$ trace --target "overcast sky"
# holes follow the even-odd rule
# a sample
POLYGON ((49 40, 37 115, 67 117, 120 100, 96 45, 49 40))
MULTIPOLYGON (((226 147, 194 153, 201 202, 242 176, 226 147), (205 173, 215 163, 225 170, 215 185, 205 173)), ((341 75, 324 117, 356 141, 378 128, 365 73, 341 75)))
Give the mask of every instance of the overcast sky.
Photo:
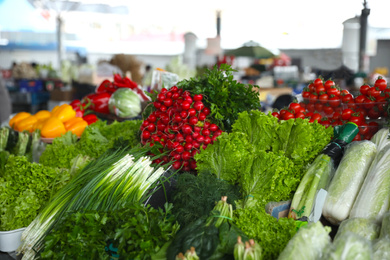
MULTIPOLYGON (((221 9, 221 32, 222 46, 226 48, 235 48, 250 40, 254 40, 265 46, 272 48, 318 48, 332 48, 341 46, 343 28, 342 23, 346 20, 360 14, 363 7, 363 0, 236 0, 200 0, 194 1, 172 0, 160 1, 153 0, 149 1, 129 1, 130 13, 130 19, 140 25, 150 23, 185 31, 192 31, 201 39, 216 36, 216 11, 221 9)), ((368 6, 371 10, 369 18, 370 26, 390 28, 390 0, 367 0, 368 6)))

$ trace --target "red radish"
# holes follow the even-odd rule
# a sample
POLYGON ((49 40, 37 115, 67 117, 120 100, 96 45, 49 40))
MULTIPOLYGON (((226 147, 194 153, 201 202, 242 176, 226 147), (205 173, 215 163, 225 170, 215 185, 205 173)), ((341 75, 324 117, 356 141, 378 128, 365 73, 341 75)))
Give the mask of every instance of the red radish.
POLYGON ((189 110, 190 108, 190 103, 187 101, 183 101, 183 103, 181 105, 182 109, 185 110, 189 110))
POLYGON ((167 99, 171 98, 173 94, 172 92, 167 92, 165 95, 167 99))
POLYGON ((200 132, 202 128, 198 126, 194 126, 194 131, 196 132, 200 132))
POLYGON ((218 130, 218 126, 215 124, 211 124, 209 128, 211 132, 212 131, 214 132, 218 130))
POLYGON ((193 147, 192 143, 190 142, 185 141, 188 142, 184 145, 184 149, 188 151, 190 151, 193 147))
POLYGON ((158 101, 160 101, 161 102, 165 100, 166 98, 164 94, 160 93, 160 95, 159 93, 157 97, 158 101))
POLYGON ((209 129, 203 129, 201 133, 203 134, 201 135, 207 136, 211 135, 209 134, 211 133, 209 129))
POLYGON ((172 166, 174 169, 179 170, 181 167, 181 163, 182 165, 181 161, 178 161, 178 160, 174 162, 172 166))
POLYGON ((202 111, 206 116, 210 114, 211 111, 210 110, 208 107, 204 107, 204 109, 202 111))
POLYGON ((204 136, 201 135, 197 137, 197 142, 202 143, 204 142, 204 136))
POLYGON ((189 120, 189 123, 192 125, 196 125, 198 121, 198 118, 197 118, 193 116, 193 118, 192 116, 189 120))
POLYGON ((175 140, 179 142, 183 142, 184 140, 184 138, 182 134, 177 134, 175 138, 175 140))
MULTIPOLYGON (((192 143, 193 139, 191 136, 192 135, 187 135, 185 139, 185 142, 188 143, 192 143)), ((190 150, 192 148, 192 144, 191 146, 190 150)))
POLYGON ((209 136, 206 136, 204 139, 204 144, 208 145, 209 144, 213 141, 212 140, 209 136))
POLYGON ((181 153, 184 151, 184 147, 182 145, 178 145, 175 149, 176 149, 176 152, 181 153))
POLYGON ((203 95, 199 94, 195 94, 197 95, 194 95, 193 99, 196 101, 201 101, 203 99, 203 95))
POLYGON ((193 108, 189 108, 191 109, 188 109, 189 116, 191 116, 191 117, 196 115, 196 110, 193 108))
POLYGON ((184 134, 191 134, 192 133, 192 129, 190 125, 186 124, 182 126, 182 130, 184 134))
POLYGON ((210 127, 211 123, 207 121, 205 122, 203 127, 206 129, 210 127))
POLYGON ((193 104, 195 105, 193 106, 195 110, 199 111, 203 109, 204 107, 203 103, 201 101, 197 101, 193 104))
POLYGON ((180 94, 176 92, 177 93, 173 93, 172 98, 173 100, 177 100, 180 96, 180 94))
POLYGON ((198 118, 200 121, 204 121, 206 119, 206 115, 205 114, 201 112, 201 114, 200 112, 198 118))
POLYGON ((196 139, 200 136, 199 132, 194 132, 192 135, 193 140, 194 139, 196 139))
POLYGON ((157 120, 156 116, 152 114, 147 118, 147 120, 148 122, 153 123, 157 120))
POLYGON ((166 88, 162 88, 160 92, 164 94, 165 93, 168 91, 166 88))
POLYGON ((193 102, 192 98, 190 96, 186 96, 185 99, 188 103, 192 104, 193 102))
POLYGON ((201 145, 197 142, 195 140, 192 144, 194 148, 198 149, 200 146, 201 145))
POLYGON ((188 117, 188 112, 186 111, 182 111, 181 110, 180 115, 183 119, 188 117))
POLYGON ((182 154, 182 158, 184 161, 188 161, 191 157, 191 156, 190 152, 186 151, 185 150, 182 154))
POLYGON ((142 132, 142 138, 147 140, 147 139, 151 138, 151 136, 150 132, 149 132, 145 130, 142 132))

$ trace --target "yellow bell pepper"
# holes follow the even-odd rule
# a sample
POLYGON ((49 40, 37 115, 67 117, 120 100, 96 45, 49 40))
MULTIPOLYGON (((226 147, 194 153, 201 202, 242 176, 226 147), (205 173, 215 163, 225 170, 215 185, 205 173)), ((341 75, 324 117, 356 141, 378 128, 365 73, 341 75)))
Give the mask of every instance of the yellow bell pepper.
POLYGON ((44 119, 40 119, 34 124, 33 129, 34 130, 38 129, 41 130, 42 130, 42 128, 44 124, 48 119, 49 118, 42 118, 44 119))
POLYGON ((66 133, 66 130, 64 125, 60 119, 56 117, 52 116, 53 117, 48 118, 44 123, 41 130, 41 136, 45 138, 53 138, 58 137, 66 133))
POLYGON ((79 120, 76 121, 67 128, 68 131, 72 131, 71 132, 79 137, 81 136, 85 129, 88 125, 88 124, 85 120, 81 119, 81 121, 79 120))
POLYGON ((14 129, 15 129, 16 124, 20 121, 30 116, 31 116, 31 114, 27 112, 21 112, 17 113, 11 120, 10 118, 9 125, 9 126, 14 129))
POLYGON ((68 130, 69 127, 73 124, 77 122, 84 121, 82 117, 75 117, 65 122, 64 123, 65 128, 68 130))
POLYGON ((57 108, 53 113, 52 111, 52 116, 56 117, 62 121, 60 122, 65 122, 75 117, 76 115, 76 111, 68 104, 64 104, 57 108))
POLYGON ((34 124, 38 121, 36 117, 34 115, 30 115, 30 116, 25 118, 17 123, 16 124, 14 129, 20 132, 25 131, 33 132, 33 128, 34 124))
POLYGON ((53 109, 51 111, 52 114, 55 113, 60 106, 56 105, 58 106, 53 107, 53 109))
POLYGON ((39 111, 34 115, 38 120, 45 119, 49 118, 51 116, 51 112, 47 110, 41 110, 39 111))

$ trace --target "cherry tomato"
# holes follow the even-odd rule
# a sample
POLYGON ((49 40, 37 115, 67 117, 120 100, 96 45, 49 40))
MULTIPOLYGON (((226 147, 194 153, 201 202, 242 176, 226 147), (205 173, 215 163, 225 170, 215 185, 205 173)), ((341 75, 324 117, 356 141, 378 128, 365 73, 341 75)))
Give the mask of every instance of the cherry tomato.
POLYGON ((344 103, 348 103, 352 101, 353 101, 353 97, 352 94, 347 94, 342 97, 342 102, 344 103))
POLYGON ((277 112, 272 112, 272 116, 276 117, 276 118, 280 119, 280 114, 277 112))
POLYGON ((332 124, 331 123, 329 119, 325 117, 326 118, 322 118, 319 122, 320 124, 326 127, 328 127, 332 124))
POLYGON ((373 121, 371 122, 369 122, 368 125, 370 128, 370 132, 371 134, 375 134, 379 129, 379 124, 377 122, 373 121))
POLYGON ((335 121, 341 120, 341 118, 342 118, 340 113, 338 112, 334 112, 332 116, 332 119, 335 121))
POLYGON ((377 109, 379 108, 373 107, 367 112, 368 117, 372 119, 378 119, 380 116, 380 111, 377 109))
POLYGON ((375 106, 375 102, 372 100, 368 98, 367 98, 364 104, 364 108, 369 109, 373 108, 375 106))
POLYGON ((324 84, 325 89, 327 90, 333 86, 335 86, 335 82, 332 80, 327 80, 324 84))
POLYGON ((360 134, 359 133, 351 140, 354 141, 361 141, 362 139, 360 134))
POLYGON ((324 94, 319 95, 318 99, 320 102, 325 104, 328 100, 329 98, 328 94, 324 93, 324 94))
POLYGON ((355 124, 359 126, 363 123, 362 121, 363 119, 359 116, 361 115, 357 116, 352 115, 349 120, 349 122, 355 123, 355 124))
POLYGON ((360 93, 364 95, 367 95, 367 91, 371 88, 368 84, 365 84, 361 86, 360 89, 360 93))
POLYGON ((362 135, 367 135, 365 134, 369 133, 369 128, 367 124, 366 123, 362 123, 359 127, 359 133, 362 135))
POLYGON ((291 110, 293 113, 297 112, 295 111, 301 107, 299 103, 293 102, 294 103, 290 103, 289 108, 288 106, 289 110, 291 110))
POLYGON ((324 105, 321 103, 316 103, 315 106, 315 111, 320 112, 324 111, 323 110, 324 105))
POLYGON ((305 119, 305 114, 303 112, 299 112, 295 114, 295 118, 298 118, 305 119))
POLYGON ((359 104, 364 103, 365 103, 366 97, 365 95, 360 95, 355 98, 355 103, 359 104))
POLYGON ((303 91, 302 94, 302 96, 304 99, 309 98, 310 94, 310 92, 308 91, 303 91))
POLYGON ((309 92, 311 93, 315 92, 316 88, 314 84, 315 83, 312 83, 308 85, 309 92))
POLYGON ((320 94, 326 91, 326 90, 324 86, 324 85, 321 84, 321 85, 316 86, 316 93, 320 94))
POLYGON ((379 89, 380 88, 372 87, 369 89, 368 88, 367 95, 375 98, 380 96, 381 92, 379 89))
POLYGON ((333 108, 330 106, 324 106, 323 108, 323 112, 327 115, 329 116, 333 114, 334 112, 333 108))
POLYGON ((309 102, 311 103, 315 103, 317 100, 318 99, 318 95, 317 95, 313 93, 311 93, 309 97, 309 102))
POLYGON ((310 103, 306 105, 306 107, 307 111, 312 112, 316 111, 315 110, 315 105, 312 103, 310 103))
POLYGON ((319 121, 323 118, 322 117, 319 113, 314 113, 311 117, 310 121, 313 120, 312 122, 317 121, 315 120, 319 121))
POLYGON ((374 86, 375 87, 377 88, 381 91, 385 90, 387 87, 387 83, 385 79, 381 77, 377 77, 379 78, 375 81, 374 86))
POLYGON ((318 88, 316 87, 319 86, 323 85, 323 80, 320 78, 316 78, 313 83, 314 87, 318 88))
POLYGON ((331 97, 328 101, 329 105, 332 107, 336 107, 340 106, 341 102, 341 100, 339 96, 335 96, 331 97))
POLYGON ((285 120, 294 119, 294 114, 288 111, 287 111, 281 116, 282 120, 285 120))
POLYGON ((354 112, 352 109, 346 108, 348 109, 344 109, 342 112, 341 117, 342 120, 349 120, 351 116, 354 112))
POLYGON ((336 87, 332 87, 327 90, 327 94, 330 95, 340 96, 340 90, 336 87))

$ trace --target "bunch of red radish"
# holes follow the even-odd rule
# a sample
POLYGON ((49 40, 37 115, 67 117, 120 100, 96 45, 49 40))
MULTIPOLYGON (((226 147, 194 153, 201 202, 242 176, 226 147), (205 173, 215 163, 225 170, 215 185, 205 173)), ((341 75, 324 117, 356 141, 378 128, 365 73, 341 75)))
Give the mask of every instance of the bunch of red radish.
POLYGON ((196 169, 196 162, 193 156, 202 149, 206 149, 207 145, 213 143, 222 132, 217 125, 210 122, 210 109, 203 104, 203 94, 192 95, 188 92, 174 86, 168 90, 164 87, 153 102, 154 110, 143 122, 141 126, 141 143, 153 146, 157 143, 161 144, 163 148, 158 149, 162 153, 167 152, 169 153, 160 159, 156 159, 153 163, 167 163, 173 161, 173 169, 181 169, 185 171, 192 171, 196 169))

